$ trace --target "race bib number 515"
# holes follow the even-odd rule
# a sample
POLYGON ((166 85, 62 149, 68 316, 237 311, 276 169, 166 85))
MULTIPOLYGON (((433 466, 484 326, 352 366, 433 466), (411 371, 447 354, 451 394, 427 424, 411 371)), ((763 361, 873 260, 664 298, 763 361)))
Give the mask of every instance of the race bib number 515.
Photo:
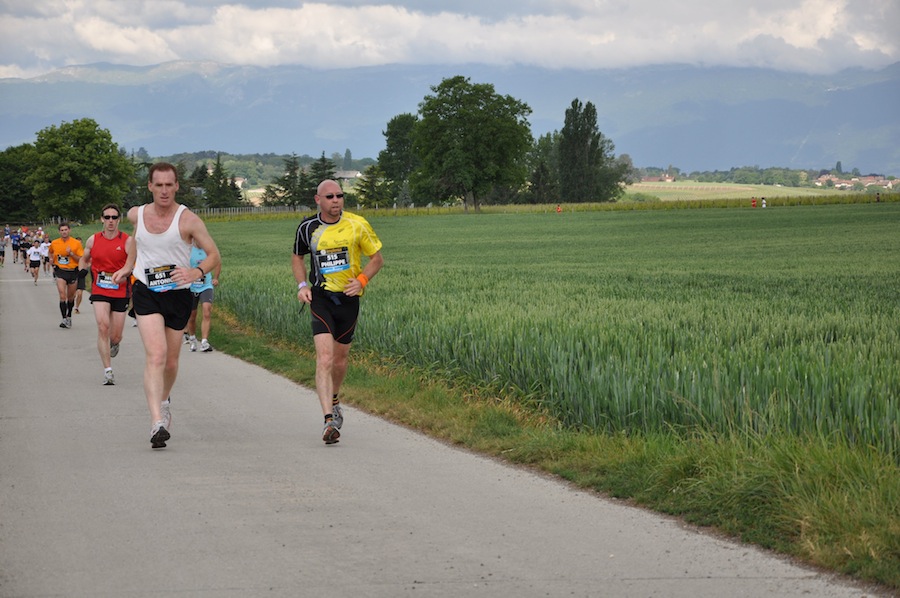
POLYGON ((339 249, 320 250, 315 256, 319 272, 325 275, 334 273, 346 270, 350 268, 348 249, 344 247, 339 249))

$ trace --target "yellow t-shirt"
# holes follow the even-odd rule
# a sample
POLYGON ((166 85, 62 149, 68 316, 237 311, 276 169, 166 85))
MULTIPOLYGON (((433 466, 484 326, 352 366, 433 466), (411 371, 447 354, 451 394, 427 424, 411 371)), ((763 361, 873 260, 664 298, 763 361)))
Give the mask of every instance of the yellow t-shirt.
POLYGON ((358 215, 344 211, 337 223, 331 224, 323 222, 317 214, 303 220, 297 230, 294 247, 294 253, 300 255, 311 254, 310 284, 322 287, 331 292, 343 292, 346 283, 361 272, 361 255, 372 256, 381 249, 382 243, 366 219, 358 215))
POLYGON ((79 260, 83 254, 83 247, 80 241, 70 236, 67 240, 60 238, 53 240, 50 245, 50 251, 53 256, 53 265, 63 270, 73 270, 77 268, 79 260), (72 255, 68 255, 71 248, 72 255))

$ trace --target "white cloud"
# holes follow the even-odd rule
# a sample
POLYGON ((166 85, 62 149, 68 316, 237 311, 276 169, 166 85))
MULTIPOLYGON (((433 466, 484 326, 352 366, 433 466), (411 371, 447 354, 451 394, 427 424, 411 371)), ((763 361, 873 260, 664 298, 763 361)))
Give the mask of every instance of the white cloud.
POLYGON ((508 0, 443 2, 376 4, 363 0, 305 3, 294 0, 245 0, 239 3, 222 0, 147 0, 124 2, 117 0, 0 0, 0 34, 5 38, 0 54, 0 75, 36 74, 62 66, 103 61, 126 64, 151 64, 171 60, 204 60, 257 65, 298 64, 326 68, 398 63, 521 63, 551 67, 598 68, 679 62, 710 65, 763 66, 812 72, 826 72, 853 66, 877 68, 900 60, 900 44, 894 28, 900 20, 900 3, 895 0, 739 0, 683 0, 677 3, 657 0, 508 0))

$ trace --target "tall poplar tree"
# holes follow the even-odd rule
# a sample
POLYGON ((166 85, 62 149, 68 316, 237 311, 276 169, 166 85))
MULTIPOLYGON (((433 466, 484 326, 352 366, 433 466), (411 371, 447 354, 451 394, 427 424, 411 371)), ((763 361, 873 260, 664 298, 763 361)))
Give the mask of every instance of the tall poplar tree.
POLYGON ((566 111, 564 125, 560 132, 558 157, 559 161, 560 193, 563 202, 593 202, 614 201, 624 193, 621 183, 624 183, 626 166, 615 160, 613 143, 598 130, 596 109, 590 101, 583 105, 576 97, 566 111))

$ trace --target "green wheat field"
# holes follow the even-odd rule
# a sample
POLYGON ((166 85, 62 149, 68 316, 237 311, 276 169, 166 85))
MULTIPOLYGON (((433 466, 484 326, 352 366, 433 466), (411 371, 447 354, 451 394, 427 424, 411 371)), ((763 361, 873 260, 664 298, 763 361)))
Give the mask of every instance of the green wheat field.
MULTIPOLYGON (((622 433, 682 432, 776 434, 839 441, 900 458, 900 203, 725 210, 690 210, 456 214, 392 217, 390 211, 364 212, 384 242, 386 265, 367 290, 354 350, 374 352, 446 377, 461 380, 545 411, 567 428, 622 433)), ((245 324, 294 342, 311 343, 308 311, 300 316, 289 262, 297 219, 208 223, 223 253, 223 281, 215 299, 245 324)))

